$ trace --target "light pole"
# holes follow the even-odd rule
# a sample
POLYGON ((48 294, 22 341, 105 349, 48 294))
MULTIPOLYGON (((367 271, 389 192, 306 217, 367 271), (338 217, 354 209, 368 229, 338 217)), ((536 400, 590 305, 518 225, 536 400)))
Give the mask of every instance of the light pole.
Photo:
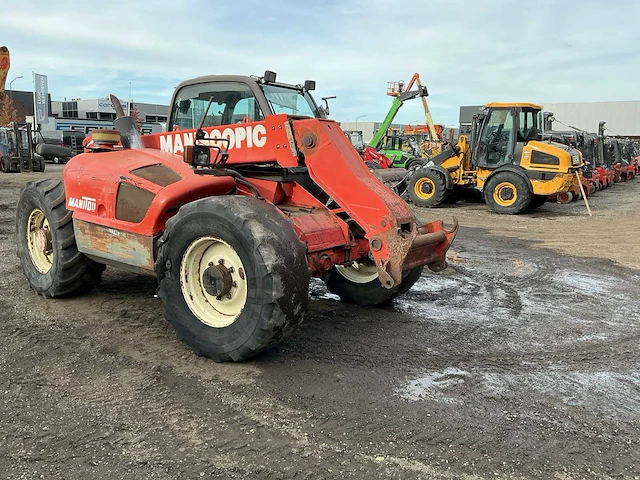
POLYGON ((358 131, 358 127, 357 129, 358 123, 358 119, 366 117, 368 115, 364 114, 366 115, 361 115, 357 117, 356 116, 355 123, 355 130, 358 131))
POLYGON ((11 101, 12 99, 12 84, 15 80, 23 78, 23 76, 18 76, 9 82, 9 97, 11 101))

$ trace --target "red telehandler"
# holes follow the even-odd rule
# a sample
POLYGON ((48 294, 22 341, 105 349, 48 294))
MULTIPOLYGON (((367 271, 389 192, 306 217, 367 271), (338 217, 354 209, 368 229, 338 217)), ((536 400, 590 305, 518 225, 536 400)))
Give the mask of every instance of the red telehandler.
POLYGON ((97 285, 107 264, 158 277, 158 292, 167 319, 174 325, 179 338, 191 345, 195 352, 218 361, 239 361, 250 358, 286 337, 301 322, 307 301, 310 276, 321 277, 342 300, 363 305, 382 305, 411 288, 426 267, 436 272, 446 268, 446 253, 458 229, 445 230, 441 221, 421 225, 405 202, 374 177, 337 124, 327 118, 310 94, 316 82, 293 85, 276 82, 276 73, 268 71, 262 76, 206 76, 183 82, 176 88, 171 103, 167 132, 140 136, 133 118, 125 116, 117 98, 111 97, 119 117, 115 121, 121 147, 111 133, 101 132, 85 143, 86 152, 72 158, 64 167, 63 181, 43 180, 27 184, 21 195, 16 214, 18 253, 26 278, 37 293, 49 298, 83 293, 97 285))

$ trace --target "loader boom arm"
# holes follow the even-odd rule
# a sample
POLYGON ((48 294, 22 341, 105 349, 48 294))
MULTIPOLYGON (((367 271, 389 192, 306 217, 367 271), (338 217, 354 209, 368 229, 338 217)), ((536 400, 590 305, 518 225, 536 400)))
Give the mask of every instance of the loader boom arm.
POLYGON ((421 87, 417 90, 403 92, 393 99, 392 105, 385 118, 370 142, 368 145, 378 151, 382 146, 382 142, 387 133, 388 130, 404 102, 420 95, 423 99, 426 95, 426 89, 421 87))

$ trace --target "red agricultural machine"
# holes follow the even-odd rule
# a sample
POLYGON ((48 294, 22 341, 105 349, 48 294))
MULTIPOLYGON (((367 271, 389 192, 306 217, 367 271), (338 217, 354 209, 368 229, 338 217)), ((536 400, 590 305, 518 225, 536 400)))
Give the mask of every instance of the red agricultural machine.
POLYGON ((218 361, 238 361, 250 358, 286 337, 301 322, 308 299, 309 276, 322 277, 329 289, 346 301, 364 305, 382 305, 411 288, 426 266, 437 273, 446 267, 446 253, 456 233, 457 223, 448 231, 440 221, 421 225, 405 202, 374 177, 337 124, 327 118, 310 94, 316 82, 292 85, 277 82, 274 72, 267 71, 262 77, 232 76, 206 76, 183 82, 174 90, 167 132, 140 136, 132 118, 125 116, 117 98, 111 97, 119 117, 114 123, 119 135, 101 131, 85 143, 86 152, 72 158, 64 167, 63 181, 44 180, 27 184, 21 195, 16 214, 18 252, 26 278, 37 293, 49 298, 84 293, 98 284, 106 264, 157 277, 165 317, 173 324, 179 337, 191 345, 195 352, 218 361))

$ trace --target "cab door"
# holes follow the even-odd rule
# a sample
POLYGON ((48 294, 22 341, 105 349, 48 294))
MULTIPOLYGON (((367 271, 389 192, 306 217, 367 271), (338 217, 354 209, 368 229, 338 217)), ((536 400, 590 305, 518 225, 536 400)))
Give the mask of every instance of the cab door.
POLYGON ((516 126, 515 113, 513 109, 506 108, 492 109, 490 113, 486 118, 483 124, 478 140, 477 148, 475 149, 477 166, 484 168, 493 169, 505 164, 512 163, 515 143, 516 126))

